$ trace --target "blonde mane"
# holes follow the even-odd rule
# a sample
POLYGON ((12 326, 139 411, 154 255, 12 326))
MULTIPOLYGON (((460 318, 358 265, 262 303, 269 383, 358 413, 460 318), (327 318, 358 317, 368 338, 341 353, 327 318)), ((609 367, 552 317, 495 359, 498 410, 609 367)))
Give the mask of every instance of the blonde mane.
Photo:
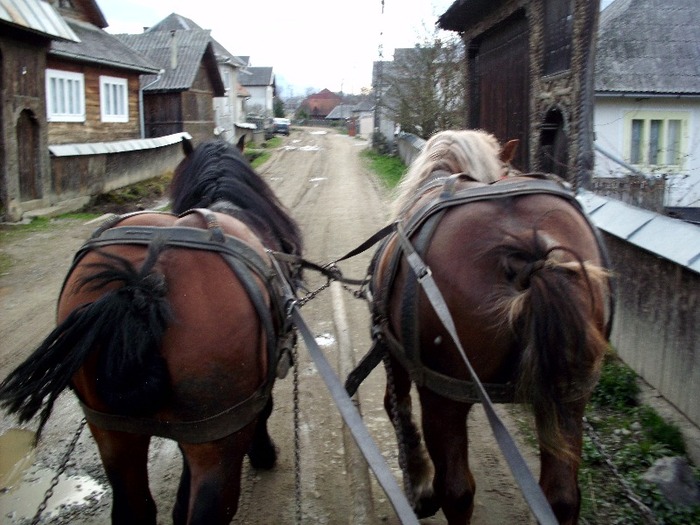
POLYGON ((431 176, 434 171, 443 170, 451 174, 465 173, 477 181, 488 183, 496 180, 502 176, 502 164, 500 158, 501 146, 493 135, 482 130, 446 130, 436 134, 427 141, 421 152, 412 163, 397 187, 397 193, 392 208, 392 217, 397 218, 406 205, 416 197, 419 189, 431 176))

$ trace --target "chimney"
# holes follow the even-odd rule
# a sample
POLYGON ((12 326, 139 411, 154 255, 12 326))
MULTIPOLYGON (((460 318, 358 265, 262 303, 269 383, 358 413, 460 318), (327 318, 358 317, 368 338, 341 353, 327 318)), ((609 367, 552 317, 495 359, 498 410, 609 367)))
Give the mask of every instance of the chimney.
POLYGON ((171 40, 171 69, 176 69, 178 64, 177 63, 177 37, 176 30, 170 30, 171 40))

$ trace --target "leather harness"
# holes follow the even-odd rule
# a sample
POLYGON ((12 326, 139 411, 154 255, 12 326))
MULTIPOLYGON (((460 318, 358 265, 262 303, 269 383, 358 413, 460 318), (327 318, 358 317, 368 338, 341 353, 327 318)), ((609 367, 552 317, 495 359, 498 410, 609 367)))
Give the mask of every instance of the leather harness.
MULTIPOLYGON (((388 304, 392 287, 402 258, 406 254, 401 244, 408 243, 420 257, 424 256, 434 233, 446 211, 453 207, 473 202, 537 194, 547 194, 563 198, 573 205, 585 219, 595 236, 606 267, 610 265, 606 250, 599 233, 582 208, 567 183, 557 177, 548 175, 532 174, 520 177, 509 177, 487 185, 457 189, 457 182, 472 179, 464 173, 433 178, 423 189, 415 200, 414 204, 429 191, 441 188, 440 194, 410 216, 404 227, 405 235, 395 231, 383 240, 372 261, 369 272, 371 276, 370 287, 372 294, 372 331, 373 343, 371 349, 349 376, 346 382, 347 391, 352 394, 373 368, 379 363, 386 352, 390 352, 408 372, 415 383, 428 388, 439 395, 459 402, 476 403, 481 401, 474 382, 455 378, 430 369, 420 360, 417 317, 418 279, 407 278, 401 291, 400 325, 401 331, 401 342, 393 332, 389 323, 388 304), (377 264, 384 257, 388 257, 387 269, 380 278, 376 273, 377 264), (401 242, 395 242, 393 250, 389 252, 389 246, 398 235, 403 235, 401 242)), ((514 386, 511 382, 503 384, 482 384, 493 402, 500 403, 516 402, 514 386)), ((606 329, 607 337, 611 330, 614 295, 611 289, 609 318, 606 329)))
POLYGON ((80 260, 90 251, 114 244, 148 245, 156 239, 162 240, 166 246, 215 252, 220 254, 243 286, 255 308, 266 335, 268 358, 268 373, 266 379, 251 396, 219 413, 203 419, 184 421, 173 421, 111 414, 92 409, 79 400, 88 422, 103 429, 153 435, 189 443, 201 443, 217 440, 237 432, 251 422, 264 407, 270 396, 277 372, 277 365, 286 347, 295 336, 294 327, 290 324, 286 309, 287 302, 294 297, 287 297, 289 288, 278 266, 266 261, 251 247, 243 241, 224 233, 212 212, 206 209, 192 209, 179 216, 195 213, 203 217, 207 225, 207 230, 189 227, 117 226, 125 218, 144 213, 155 213, 150 211, 117 216, 97 229, 76 254, 63 286, 80 260), (262 282, 271 304, 267 305, 260 286, 262 282))

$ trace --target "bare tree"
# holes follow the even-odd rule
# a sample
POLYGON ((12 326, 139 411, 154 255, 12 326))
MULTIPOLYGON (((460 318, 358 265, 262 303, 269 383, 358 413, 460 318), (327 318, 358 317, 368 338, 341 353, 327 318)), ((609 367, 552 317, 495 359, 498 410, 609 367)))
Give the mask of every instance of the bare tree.
POLYGON ((440 130, 464 127, 465 115, 465 100, 464 45, 458 36, 438 37, 437 33, 412 48, 395 49, 393 62, 383 62, 383 92, 380 103, 394 118, 403 131, 410 132, 426 138, 440 130))

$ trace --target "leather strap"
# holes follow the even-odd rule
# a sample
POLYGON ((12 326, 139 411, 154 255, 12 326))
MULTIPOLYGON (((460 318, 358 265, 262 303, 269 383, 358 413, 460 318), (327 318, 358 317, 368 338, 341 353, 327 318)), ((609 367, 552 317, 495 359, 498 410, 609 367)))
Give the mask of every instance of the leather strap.
POLYGON ((558 525, 558 521, 555 516, 550 505, 519 451, 512 437, 494 409, 493 404, 475 372, 459 340, 454 323, 447 306, 433 278, 430 269, 416 252, 404 232, 401 224, 397 224, 397 234, 403 250, 411 269, 445 328, 451 337, 467 368, 474 384, 498 444, 525 498, 533 513, 541 525, 558 525))

